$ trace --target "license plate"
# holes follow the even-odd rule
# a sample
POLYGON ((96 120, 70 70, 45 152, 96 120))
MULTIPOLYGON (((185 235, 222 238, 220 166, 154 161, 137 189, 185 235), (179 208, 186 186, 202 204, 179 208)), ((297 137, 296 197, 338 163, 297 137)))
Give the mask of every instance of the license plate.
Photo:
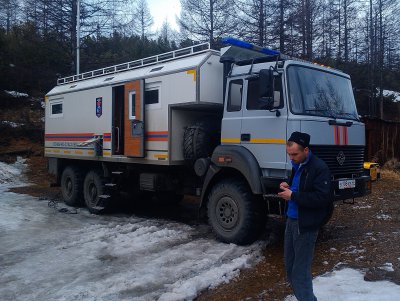
POLYGON ((356 181, 354 180, 340 180, 339 183, 339 189, 344 189, 355 188, 356 184, 356 181))

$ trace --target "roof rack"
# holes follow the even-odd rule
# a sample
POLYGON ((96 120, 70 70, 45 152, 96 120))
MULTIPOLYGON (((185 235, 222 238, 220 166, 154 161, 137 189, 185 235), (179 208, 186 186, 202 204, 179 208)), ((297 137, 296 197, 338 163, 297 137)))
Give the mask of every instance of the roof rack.
POLYGON ((162 62, 170 61, 179 58, 186 57, 201 53, 210 50, 210 43, 202 43, 200 44, 183 48, 153 56, 112 66, 99 69, 79 74, 57 79, 57 85, 61 85, 79 81, 84 80, 91 78, 122 72, 147 66, 156 64, 162 62))

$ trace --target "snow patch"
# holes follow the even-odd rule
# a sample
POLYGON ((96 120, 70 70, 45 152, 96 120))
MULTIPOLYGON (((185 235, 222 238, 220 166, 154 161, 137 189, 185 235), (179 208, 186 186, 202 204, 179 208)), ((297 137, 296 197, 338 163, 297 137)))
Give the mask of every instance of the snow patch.
POLYGON ((369 209, 372 207, 370 205, 367 205, 363 206, 353 206, 354 209, 369 209))
MULTIPOLYGON (((344 269, 331 272, 321 276, 317 277, 313 280, 314 293, 319 301, 331 301, 334 295, 334 300, 349 301, 397 301, 400 294, 400 286, 388 281, 368 282, 364 280, 364 275, 362 272, 349 268, 344 268, 344 269)), ((283 301, 296 301, 297 299, 293 295, 289 295, 283 301)))
POLYGON ((383 96, 386 97, 390 97, 390 96, 394 97, 394 102, 399 102, 400 100, 400 92, 388 90, 383 90, 383 96))
POLYGON ((344 253, 351 254, 357 254, 366 252, 366 250, 364 249, 357 249, 357 247, 355 246, 350 246, 346 248, 346 251, 348 251, 344 253))
POLYGON ((376 218, 380 220, 384 220, 386 221, 391 220, 391 216, 386 214, 380 213, 382 214, 377 215, 376 218))
POLYGON ((17 161, 15 163, 11 164, 7 164, 3 162, 0 161, 0 188, 8 183, 7 187, 11 184, 15 185, 19 185, 22 184, 21 174, 22 174, 26 167, 26 166, 25 162, 27 160, 21 157, 17 157, 17 161))
POLYGON ((4 90, 5 92, 13 97, 17 98, 22 97, 29 97, 29 95, 28 94, 15 91, 12 91, 4 90))
POLYGON ((1 124, 7 125, 13 127, 11 128, 15 128, 19 126, 24 125, 22 124, 9 121, 1 121, 1 124))
POLYGON ((390 272, 394 272, 393 264, 391 263, 386 263, 381 267, 380 268, 380 269, 390 272))

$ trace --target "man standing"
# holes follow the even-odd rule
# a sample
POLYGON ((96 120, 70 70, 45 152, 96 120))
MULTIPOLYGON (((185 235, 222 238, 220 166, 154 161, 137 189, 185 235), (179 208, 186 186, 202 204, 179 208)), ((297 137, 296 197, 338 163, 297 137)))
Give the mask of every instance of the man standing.
POLYGON ((309 149, 310 135, 299 132, 293 132, 286 144, 286 150, 292 164, 292 174, 289 183, 283 182, 279 185, 282 192, 278 193, 279 196, 288 202, 287 219, 284 243, 284 250, 285 266, 288 279, 296 297, 300 301, 316 301, 317 299, 313 293, 311 267, 314 252, 314 248, 318 233, 319 228, 330 218, 333 208, 333 200, 331 190, 331 175, 328 166, 320 159, 311 153, 309 149))

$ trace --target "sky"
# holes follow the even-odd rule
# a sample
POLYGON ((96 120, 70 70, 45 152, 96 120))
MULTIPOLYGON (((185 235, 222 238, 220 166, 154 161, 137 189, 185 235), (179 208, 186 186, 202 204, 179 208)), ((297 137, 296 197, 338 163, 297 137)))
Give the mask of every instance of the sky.
POLYGON ((175 30, 179 30, 176 20, 175 15, 179 16, 181 8, 180 0, 147 0, 149 8, 154 20, 153 31, 159 29, 162 25, 165 19, 167 19, 171 27, 175 30))

